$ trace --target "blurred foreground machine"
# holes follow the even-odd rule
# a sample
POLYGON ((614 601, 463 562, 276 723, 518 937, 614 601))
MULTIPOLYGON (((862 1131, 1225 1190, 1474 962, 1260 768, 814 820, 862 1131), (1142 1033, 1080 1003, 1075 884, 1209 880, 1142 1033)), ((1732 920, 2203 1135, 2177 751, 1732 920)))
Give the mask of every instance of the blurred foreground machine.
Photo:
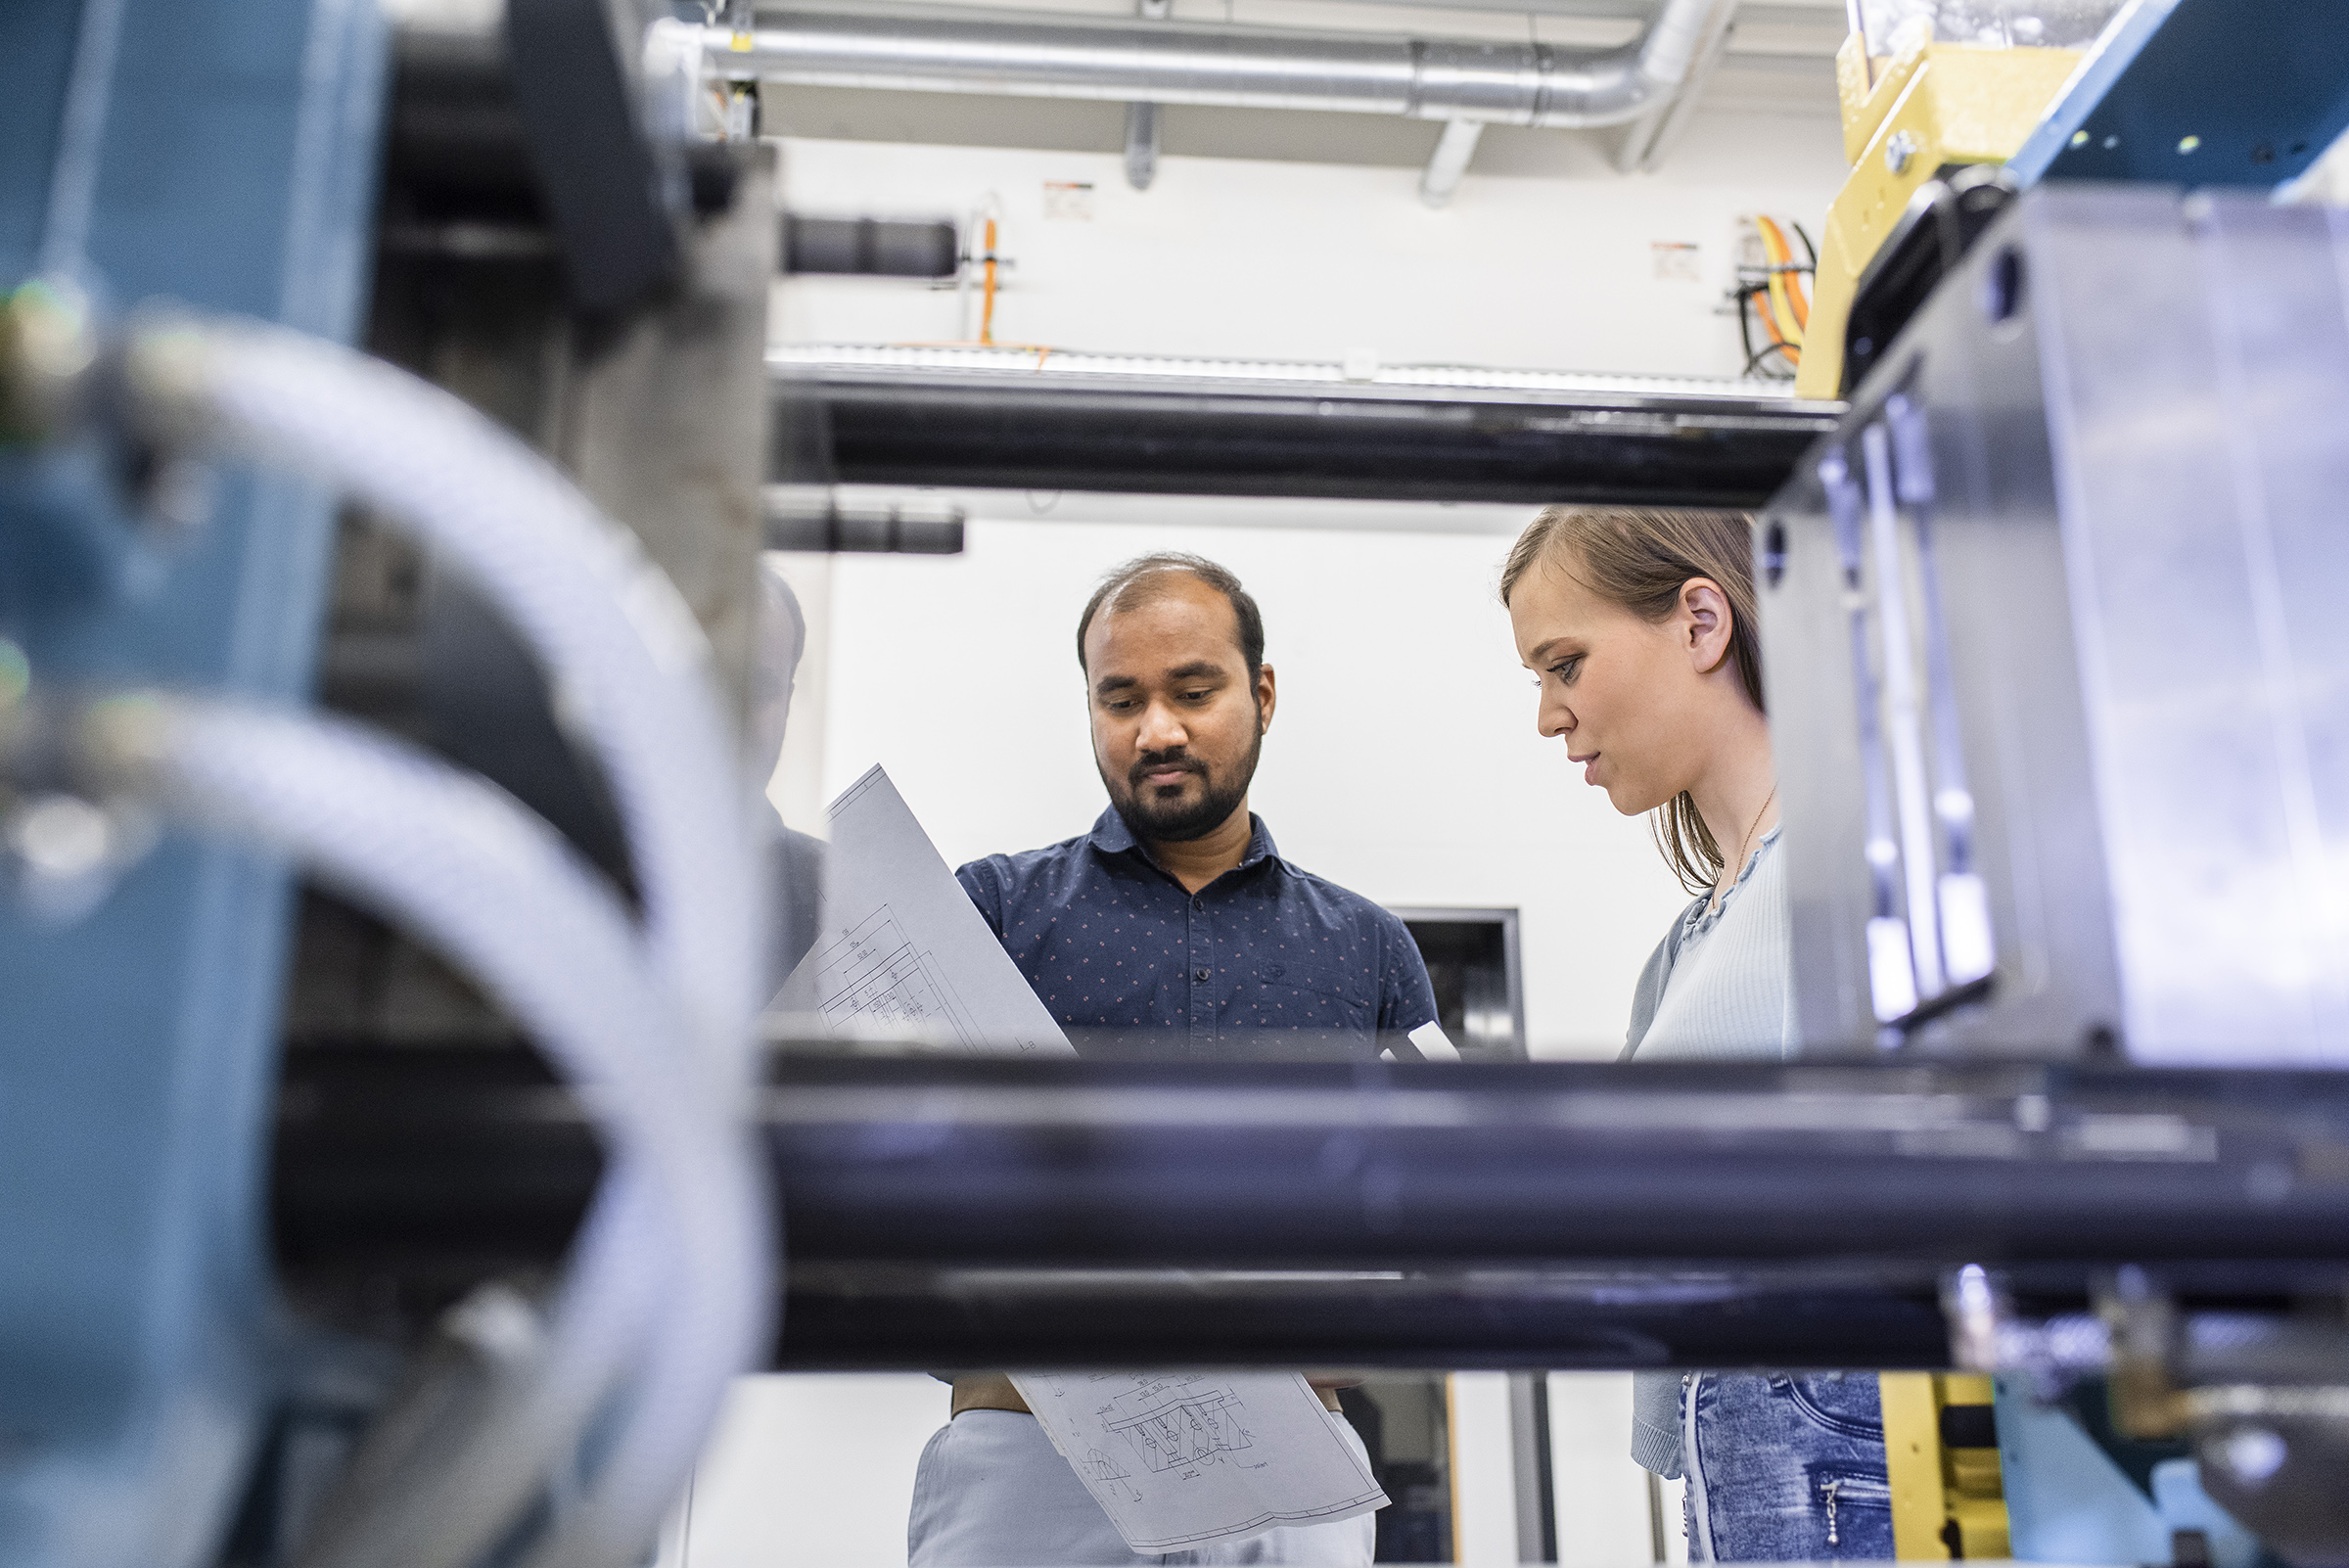
POLYGON ((760 1170, 729 1132, 747 1087, 758 918, 748 784, 734 751, 751 636, 762 470, 764 308, 777 241, 765 162, 680 128, 700 87, 699 49, 664 52, 598 4, 438 9, 461 25, 395 30, 369 0, 28 0, 0 11, 0 1561, 43 1566, 431 1561, 626 1562, 648 1540, 727 1380, 762 1348, 769 1303, 760 1170), (481 1295, 433 1332, 361 1339, 289 1312, 271 1281, 264 1195, 281 1036, 434 1018, 452 1035, 527 1033, 571 1083, 599 1085, 601 1143, 624 1155, 576 1250, 481 1295), (688 1277, 664 1305, 628 1281, 676 1268, 688 1277), (560 1515, 542 1506, 551 1476, 585 1483, 560 1515))
POLYGON ((1981 204, 1945 201, 1942 186, 2027 188, 2043 180, 2136 181, 2266 189, 2302 174, 2349 124, 2349 37, 2322 6, 2278 0, 1851 0, 1852 30, 1836 59, 1845 156, 1853 171, 1824 217, 1812 309, 1803 333, 1797 388, 1805 397, 1840 397, 1857 385, 1933 280, 1980 231, 1981 204))
MULTIPOLYGON (((392 32, 358 0, 44 0, 0 21, 0 1560, 61 1566, 616 1564, 638 1558, 729 1373, 739 1367, 1355 1360, 1451 1366, 1851 1366, 1992 1374, 2017 1552, 2072 1561, 2349 1561, 2340 1481, 2349 1414, 2349 1053, 2338 656, 2312 635, 2345 565, 2326 511, 2349 484, 2349 337, 2334 218, 2142 189, 2048 189, 2001 215, 1888 348, 1764 521, 1763 594, 1798 904, 1799 1005, 1820 1061, 1768 1068, 1046 1064, 750 1055, 757 845, 727 732, 744 710, 761 479, 827 480, 818 455, 769 454, 762 310, 778 239, 761 160, 701 134, 703 34, 601 5, 516 0, 497 28, 392 32)), ((1487 492, 1546 431, 1577 449, 1583 497, 1657 484, 1678 441, 1754 495, 1833 410, 1608 408, 1512 414, 1503 443, 1445 437, 1428 498, 1487 492)), ((1982 1490, 1978 1387, 1907 1385, 1944 1441, 1921 1487, 1982 1490)), ((1283 483, 1205 450, 1284 410, 1222 399, 1177 411, 1218 489, 1283 483)), ((1067 428, 1118 438, 1137 412, 1088 387, 1067 428)), ((1913 1541, 1972 1554, 1987 1539, 1952 1508, 1913 1541)), ((930 399, 978 429, 981 383, 930 399)), ((738 128, 746 90, 722 82, 710 106, 738 128)), ((828 391, 870 412, 890 382, 828 391)))
MULTIPOLYGON (((1773 732, 1787 805, 1800 1026, 1814 1053, 2127 1062, 2164 1068, 2249 1063, 2336 1067, 2349 1058, 2349 708, 2332 600, 2348 579, 2349 229, 2340 212, 2155 187, 2049 184, 2024 196, 1990 225, 1867 376, 1835 437, 1814 448, 1761 521, 1760 559, 1773 732)), ((2000 1413, 2017 1555, 2155 1559, 2178 1531, 2237 1561, 2253 1546, 2211 1498, 2295 1561, 2339 1561, 2349 1546, 2341 1479, 2349 1433, 2338 1289, 2297 1294, 2264 1325, 2193 1326, 2168 1297, 2176 1282, 2151 1266, 2111 1288, 2111 1409, 2077 1421, 2047 1408, 2046 1341, 2008 1332, 1995 1273, 1975 1277, 1954 1328, 1977 1370, 2004 1372, 2000 1413), (2251 1359, 2234 1378, 2187 1370, 2222 1340, 2251 1359), (2187 1471, 2180 1437, 2198 1445, 2203 1497, 2187 1471)), ((2243 1179, 2275 1199, 2338 1177, 2313 1148, 2243 1179)), ((2149 1165, 2214 1157, 2185 1123, 2141 1131, 2149 1165)))

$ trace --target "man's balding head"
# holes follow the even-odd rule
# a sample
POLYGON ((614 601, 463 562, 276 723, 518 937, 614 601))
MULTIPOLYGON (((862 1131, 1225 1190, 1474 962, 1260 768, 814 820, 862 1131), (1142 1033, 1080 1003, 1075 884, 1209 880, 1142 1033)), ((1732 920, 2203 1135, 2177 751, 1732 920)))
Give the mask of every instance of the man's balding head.
POLYGON ((1226 599, 1232 612, 1234 644, 1244 663, 1251 686, 1263 665, 1265 638, 1262 617, 1256 602, 1231 571, 1206 558, 1183 552, 1157 552, 1128 561, 1106 576, 1086 603, 1076 633, 1081 669, 1086 669, 1086 636, 1097 617, 1141 607, 1193 584, 1204 584, 1226 599))

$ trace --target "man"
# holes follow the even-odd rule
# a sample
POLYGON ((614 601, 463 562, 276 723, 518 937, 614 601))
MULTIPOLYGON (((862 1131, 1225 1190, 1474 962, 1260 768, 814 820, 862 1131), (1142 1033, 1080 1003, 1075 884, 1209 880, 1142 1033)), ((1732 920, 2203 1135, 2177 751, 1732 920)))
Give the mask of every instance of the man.
MULTIPOLYGON (((1087 834, 1045 849, 971 862, 957 877, 1036 992, 1079 1047, 1197 1059, 1376 1053, 1382 1043, 1437 1018, 1425 966, 1402 921, 1381 907, 1283 860, 1246 800, 1276 702, 1258 606, 1228 570, 1196 556, 1160 553, 1120 566, 1096 589, 1077 626, 1096 763, 1111 803, 1087 834)), ((1368 1564, 1372 1519, 1278 1530, 1198 1550, 1145 1558, 1131 1552, 1002 1374, 956 1375, 952 1420, 930 1441, 917 1476, 909 1542, 912 1568, 1002 1568, 1006 1565, 1243 1563, 1368 1564)))
MULTIPOLYGON (((761 559, 758 576, 760 600, 745 744, 761 794, 781 761, 798 669, 806 649, 806 623, 798 597, 772 559, 761 559)), ((770 890, 767 966, 761 993, 770 1000, 811 945, 817 929, 825 847, 822 841, 785 825, 778 814, 765 825, 770 836, 764 851, 765 872, 770 890)))

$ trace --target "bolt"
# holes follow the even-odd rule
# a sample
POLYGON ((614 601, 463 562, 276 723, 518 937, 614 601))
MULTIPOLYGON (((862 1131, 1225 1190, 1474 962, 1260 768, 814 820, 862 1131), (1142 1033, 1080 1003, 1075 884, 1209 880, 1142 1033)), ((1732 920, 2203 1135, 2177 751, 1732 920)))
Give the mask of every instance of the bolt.
POLYGON ((102 807, 72 795, 54 794, 37 797, 13 813, 8 825, 9 845, 29 874, 49 881, 65 882, 87 876, 104 865, 115 848, 115 837, 109 816, 102 807))
POLYGON ((28 694, 31 678, 31 669, 29 660, 21 646, 5 637, 0 637, 0 713, 13 708, 28 694))
POLYGON ((0 445, 45 439, 72 421, 96 354, 96 341, 80 296, 69 287, 36 279, 0 298, 0 445))
POLYGON ((1897 176, 1904 174, 1912 162, 1919 149, 1918 141, 1911 132, 1904 129, 1894 133, 1887 141, 1885 149, 1885 160, 1888 171, 1897 176))
POLYGON ((2288 1447, 2281 1436, 2265 1427, 2246 1427, 2232 1432, 2217 1445, 2217 1457, 2233 1478, 2245 1487, 2260 1488, 2280 1469, 2288 1456, 2288 1447))

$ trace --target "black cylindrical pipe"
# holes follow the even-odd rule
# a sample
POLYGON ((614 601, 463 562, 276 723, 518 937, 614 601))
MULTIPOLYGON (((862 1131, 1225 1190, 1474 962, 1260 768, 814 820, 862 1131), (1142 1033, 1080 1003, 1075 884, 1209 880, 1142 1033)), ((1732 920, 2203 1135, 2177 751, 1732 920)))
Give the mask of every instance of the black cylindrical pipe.
POLYGON ((1570 502, 1748 508, 1760 506, 1782 484, 1811 441, 1832 429, 1839 406, 1727 395, 1555 394, 1328 384, 788 365, 777 370, 772 476, 777 482, 1541 504, 1570 502))
MULTIPOLYGON (((2023 1066, 1873 1067, 1226 1065, 779 1057, 761 1107, 791 1284, 779 1364, 859 1366, 1155 1360, 1347 1360, 1451 1365, 1937 1364, 1944 1352, 1934 1282, 1951 1266, 1988 1264, 2045 1302, 2072 1305, 2122 1263, 2166 1271, 2186 1295, 2239 1300, 2339 1288, 2349 1277, 2349 1074, 2160 1072, 2023 1066)), ((559 1255, 598 1176, 598 1155, 575 1105, 525 1051, 405 1049, 296 1051, 283 1097, 274 1193, 279 1261, 298 1298, 438 1301, 492 1271, 542 1268, 559 1255)))
POLYGON ((951 220, 897 220, 868 217, 829 217, 788 213, 781 218, 783 269, 792 274, 835 274, 906 277, 932 279, 952 277, 958 271, 960 248, 956 227, 951 220))

